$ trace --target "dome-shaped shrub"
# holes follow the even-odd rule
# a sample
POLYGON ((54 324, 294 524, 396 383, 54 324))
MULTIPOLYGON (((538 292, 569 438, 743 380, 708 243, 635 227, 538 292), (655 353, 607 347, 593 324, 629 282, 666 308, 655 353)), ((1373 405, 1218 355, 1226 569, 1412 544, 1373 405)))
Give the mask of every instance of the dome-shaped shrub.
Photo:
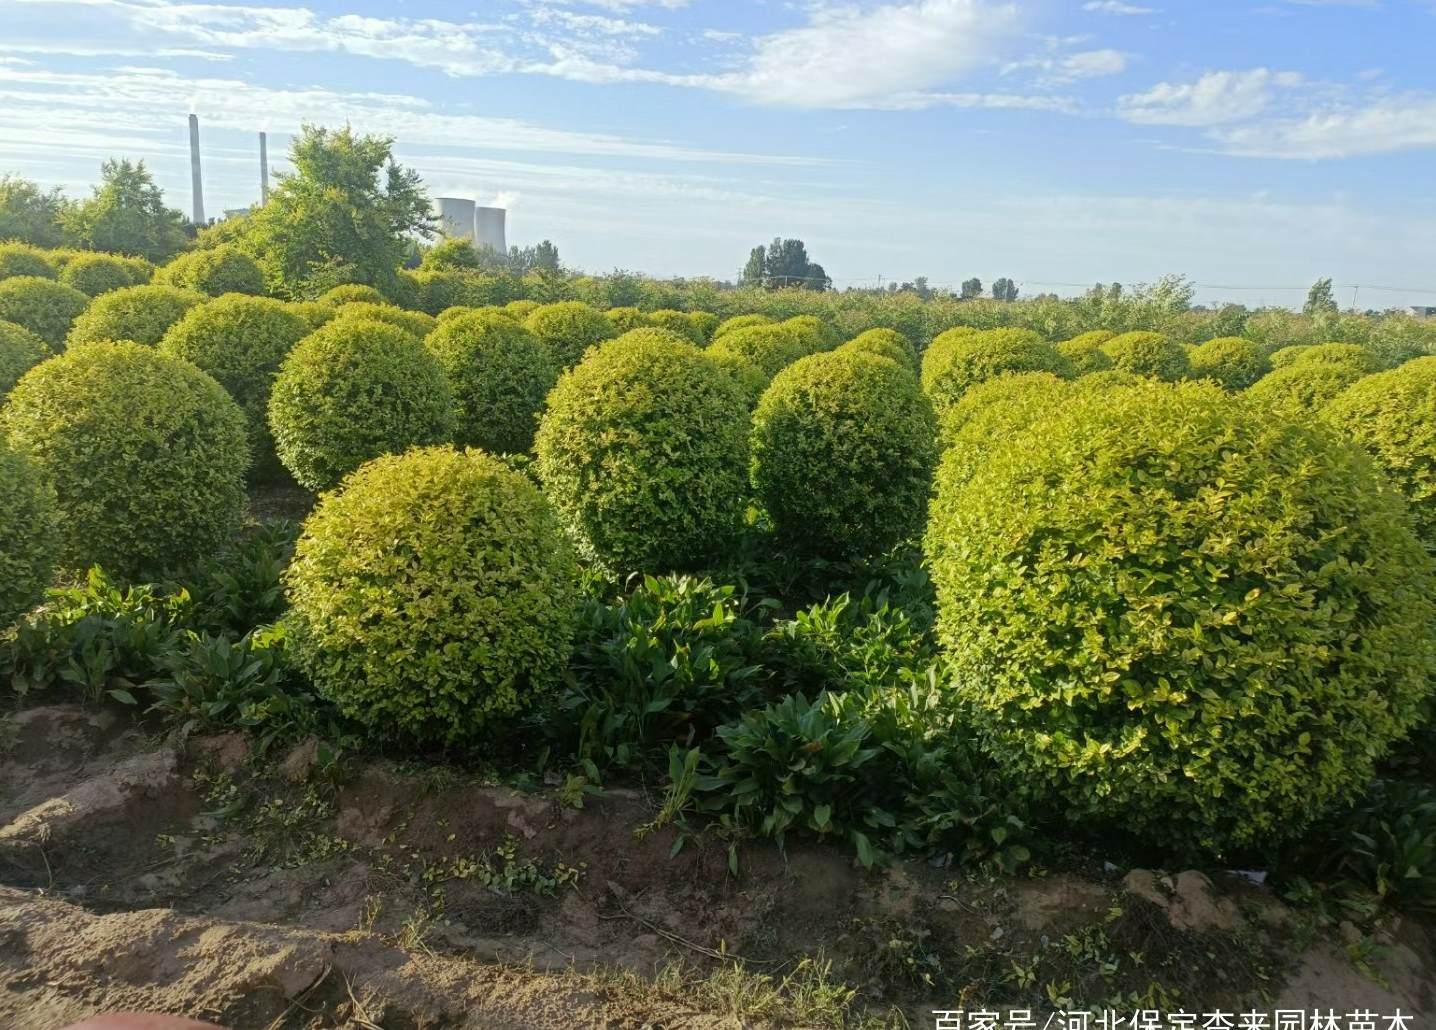
POLYGON ((10 391, 23 374, 49 356, 50 352, 44 341, 28 329, 11 322, 0 321, 0 400, 10 391))
POLYGON ((494 310, 472 312, 443 322, 425 341, 448 378, 454 393, 456 412, 455 440, 462 446, 477 446, 494 453, 524 453, 530 449, 545 398, 556 382, 560 371, 541 342, 515 320, 494 310))
POLYGON ((998 329, 974 333, 945 333, 935 339, 924 356, 922 367, 922 385, 940 416, 969 389, 979 383, 1005 373, 1046 371, 1063 378, 1071 378, 1075 374, 1071 362, 1034 332, 1023 329, 998 329))
POLYGON ((1189 353, 1190 377, 1194 379, 1209 379, 1230 390, 1244 390, 1272 370, 1271 362, 1263 355, 1260 347, 1251 341, 1237 337, 1215 338, 1194 348, 1189 353))
POLYGON ((179 565, 209 553, 238 529, 244 508, 248 451, 243 413, 218 383, 186 362, 133 342, 96 342, 74 347, 28 371, 11 392, 1 417, 12 439, 56 490, 63 564, 72 569, 96 564, 123 578, 179 565))
POLYGON ((1113 368, 1111 359, 1102 351, 1102 346, 1115 337, 1116 333, 1106 330, 1095 330, 1084 333, 1055 345, 1056 350, 1071 361, 1076 375, 1080 376, 1113 368))
POLYGON ((352 303, 389 304, 388 299, 375 287, 364 284, 348 283, 331 288, 317 298, 318 302, 329 304, 337 307, 352 303))
POLYGON ((326 325, 338 315, 338 307, 317 301, 290 302, 286 305, 289 310, 304 320, 313 330, 326 325))
POLYGON ((40 602, 53 574, 58 543, 52 490, 24 456, 8 445, 0 434, 0 632, 40 602))
POLYGON ((768 382, 784 368, 801 358, 813 353, 814 341, 811 334, 799 328, 780 324, 773 324, 736 329, 719 336, 707 350, 715 357, 723 355, 741 360, 760 370, 768 382))
POLYGON ((588 348, 615 337, 617 332, 612 323, 600 312, 586 304, 575 301, 565 301, 536 307, 524 320, 525 327, 545 345, 554 361, 562 368, 568 368, 579 362, 588 348))
POLYGON ((1252 399, 1273 408, 1285 409, 1291 412, 1312 412, 1322 407, 1367 374, 1352 363, 1315 361, 1310 363, 1294 362, 1273 371, 1260 379, 1248 389, 1247 395, 1252 399))
POLYGON ((154 283, 188 289, 215 297, 228 293, 239 293, 257 295, 266 293, 263 272, 254 259, 230 246, 221 246, 208 249, 189 251, 156 270, 152 279, 154 283))
POLYGON ((462 306, 476 307, 485 303, 487 299, 485 290, 481 288, 481 279, 473 273, 456 270, 431 270, 414 273, 412 278, 418 292, 416 306, 420 311, 436 316, 447 308, 462 306))
POLYGON ((90 297, 95 297, 103 293, 135 285, 135 271, 127 259, 115 255, 96 253, 84 253, 76 256, 66 263, 59 276, 60 281, 80 291, 90 297))
POLYGON ((714 334, 721 320, 715 313, 704 311, 692 311, 686 313, 690 323, 698 335, 701 343, 705 344, 713 339, 714 334))
POLYGON ((337 307, 335 320, 352 321, 379 321, 400 328, 421 340, 437 327, 437 319, 422 312, 410 311, 389 303, 379 304, 364 302, 352 302, 337 307))
POLYGON ((798 315, 785 320, 779 324, 801 333, 809 340, 808 347, 809 353, 814 353, 832 350, 842 342, 841 335, 828 323, 815 315, 798 315))
POLYGON ((1360 789, 1389 745, 1403 736, 1421 713, 1436 659, 1431 563, 1408 527, 1403 505, 1362 456, 1327 430, 1272 414, 1207 384, 1153 384, 1083 395, 1058 416, 1040 420, 993 452, 965 484, 940 481, 927 543, 939 604, 939 636, 954 661, 955 682, 991 752, 1021 789, 1085 826, 1119 826, 1152 843, 1221 855, 1299 833, 1316 815, 1360 789))
POLYGON ((15 241, 0 243, 0 280, 23 276, 55 279, 57 275, 56 263, 50 253, 26 243, 15 241))
POLYGON ((8 321, 22 326, 39 336, 54 349, 62 348, 72 324, 90 302, 90 298, 78 290, 50 279, 30 276, 19 276, 0 281, 0 321, 8 321))
POLYGON ((774 324, 776 320, 766 315, 756 313, 734 316, 719 323, 713 331, 710 339, 714 341, 735 330, 744 329, 774 324))
POLYGON ((1436 357, 1423 357, 1409 361, 1395 369, 1367 376, 1350 386, 1327 405, 1324 411, 1327 420, 1365 449, 1407 499, 1418 535, 1431 551, 1436 551, 1436 357))
POLYGON ((562 376, 549 398, 535 441, 538 471, 546 491, 585 553, 619 572, 659 572, 696 567, 731 544, 740 526, 747 489, 749 411, 736 377, 692 345, 634 334, 595 349, 585 360, 562 376))
POLYGON ((1310 350, 1312 345, 1306 344, 1299 344, 1280 348, 1272 352, 1268 357, 1273 369, 1280 369, 1295 361, 1303 351, 1310 350))
POLYGON ((916 350, 908 339, 898 331, 884 328, 869 329, 837 348, 843 352, 860 351, 890 358, 907 368, 916 375, 919 371, 919 362, 916 350))
POLYGON ((540 306, 539 302, 528 299, 517 299, 503 305, 505 312, 515 319, 522 321, 540 306))
POLYGON ((481 311, 499 311, 500 309, 460 305, 455 305, 444 309, 435 316, 436 325, 442 325, 451 320, 481 311))
POLYGON ((911 369, 889 358, 854 351, 810 355, 781 371, 762 396, 754 413, 752 432, 752 483, 778 534, 794 547, 825 556, 845 558, 876 554, 918 534, 926 518, 926 504, 937 454, 935 416, 911 369))
POLYGON ((412 447, 448 442, 453 432, 453 394, 442 369, 420 340, 397 326, 370 320, 339 318, 301 340, 286 357, 272 387, 268 417, 278 457, 298 483, 314 491, 327 490, 365 462, 384 454, 402 453, 412 447))
POLYGON ((649 325, 670 331, 701 347, 706 343, 703 333, 693 322, 687 312, 673 309, 662 309, 651 312, 646 316, 649 325))
POLYGON ((1102 345, 1102 350, 1112 362, 1114 368, 1134 374, 1166 381, 1174 381, 1182 378, 1188 374, 1190 363, 1186 350, 1178 343, 1160 334, 1151 332, 1129 332, 1112 338, 1102 345))
POLYGON ((147 284, 151 281, 156 268, 150 261, 139 257, 121 255, 117 257, 129 275, 130 281, 128 285, 142 285, 147 284))
POLYGON ((341 490, 325 495, 307 521, 286 574, 296 657, 318 690, 377 736, 429 743, 468 740, 502 718, 528 711, 559 681, 570 655, 578 601, 577 574, 573 553, 545 499, 528 480, 482 452, 433 447, 377 458, 349 476, 341 490))
POLYGON ((268 403, 274 378, 285 356, 311 329, 308 323, 281 301, 241 294, 230 294, 193 308, 170 329, 159 344, 160 351, 188 361, 217 380, 243 409, 248 425, 254 474, 269 477, 279 470, 267 419, 268 403))
POLYGON ((960 445, 963 452, 962 460, 970 465, 979 461, 994 447, 1038 419, 1058 412, 1077 385, 1047 372, 1007 373, 974 386, 943 413, 940 424, 940 436, 944 449, 960 445))
POLYGON ((69 345, 108 340, 127 340, 151 346, 156 345, 173 324, 194 306, 204 303, 207 298, 198 292, 162 285, 145 285, 114 290, 95 298, 75 321, 68 337, 69 345))
POLYGON ((1382 370, 1383 366, 1378 356, 1367 348, 1357 344, 1335 343, 1326 343, 1305 348, 1292 359, 1291 365, 1330 364, 1348 367, 1363 374, 1368 374, 1382 370))
POLYGON ((622 334, 635 329, 647 327, 651 325, 646 314, 636 307, 625 306, 607 309, 603 314, 613 326, 617 333, 622 334))

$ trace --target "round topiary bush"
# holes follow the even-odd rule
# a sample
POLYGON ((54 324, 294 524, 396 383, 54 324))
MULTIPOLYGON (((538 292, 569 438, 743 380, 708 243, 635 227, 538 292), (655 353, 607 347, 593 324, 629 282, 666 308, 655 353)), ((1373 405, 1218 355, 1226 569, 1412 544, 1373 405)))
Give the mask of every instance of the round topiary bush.
POLYGON ((1312 412, 1322 407, 1367 374, 1351 363, 1317 361, 1308 363, 1294 362, 1273 371, 1260 379, 1246 391, 1248 397, 1270 407, 1284 409, 1290 412, 1312 412))
POLYGON ((366 303, 383 305, 389 303, 388 299, 375 287, 363 284, 350 283, 337 286, 330 289, 317 298, 318 302, 329 304, 336 307, 352 303, 366 303))
POLYGON ((1383 370, 1379 357, 1367 348, 1357 344, 1335 343, 1328 343, 1306 347, 1293 357, 1291 365, 1330 364, 1348 367, 1363 374, 1368 374, 1383 370))
POLYGON ((55 279, 57 275, 57 267, 51 255, 44 250, 22 242, 12 241, 0 244, 0 280, 23 276, 55 279))
POLYGON ((937 449, 934 412, 909 368, 891 359, 858 351, 809 355, 780 372, 760 399, 752 419, 752 483, 779 536, 791 546, 826 557, 852 558, 879 553, 921 532, 937 449))
POLYGON ((422 312, 410 311, 389 303, 379 304, 364 302, 351 302, 338 307, 335 316, 335 321, 379 321, 402 329, 422 341, 438 325, 435 318, 422 312))
POLYGON ((71 326, 90 302, 90 298, 78 290, 50 279, 31 276, 19 276, 0 281, 0 321, 8 321, 22 326, 40 337, 54 349, 62 348, 71 326))
POLYGON ((502 718, 529 711, 560 679, 570 657, 579 595, 574 555, 543 495, 521 475, 481 451, 433 447, 377 458, 348 477, 342 489, 324 496, 305 524, 286 576, 295 656, 318 690, 377 736, 427 743, 452 743, 474 738, 502 718))
POLYGON ((316 329, 326 325, 338 315, 338 307, 317 301, 290 302, 286 305, 289 310, 307 322, 311 329, 316 329))
POLYGON ((66 263, 59 276, 60 281, 80 291, 89 297, 95 297, 103 293, 135 285, 135 271, 129 260, 115 255, 95 253, 84 253, 76 256, 66 263))
POLYGON ((646 315, 648 325, 670 331, 698 346, 704 346, 706 341, 702 331, 695 325, 687 312, 673 309, 659 309, 646 315))
POLYGON ((242 408, 248 423, 253 473, 268 478, 279 471, 267 418, 268 404, 274 378, 285 356, 311 329, 308 323, 281 301, 241 294, 230 294, 193 308, 169 330, 159 344, 160 351, 188 361, 217 380, 242 408))
POLYGON ((538 302, 530 299, 517 299, 503 305, 504 310, 512 317, 521 321, 525 319, 540 306, 538 302))
POLYGON ((8 628, 41 601, 52 577, 58 545, 53 492, 27 459, 0 436, 0 631, 8 628))
POLYGON ((211 296, 218 296, 228 293, 259 295, 266 292, 263 271, 254 259, 230 246, 221 246, 208 249, 189 251, 156 270, 152 282, 193 290, 211 296))
POLYGON ((384 454, 400 453, 412 447, 449 442, 453 431, 453 393, 439 363, 412 334, 387 323, 357 319, 338 319, 301 340, 283 361, 271 391, 268 418, 278 457, 299 484, 316 491, 329 489, 365 462, 384 454))
POLYGON ((940 418, 969 389, 977 384, 1005 373, 1046 371, 1063 378, 1073 378, 1075 371, 1070 361, 1034 332, 1023 329, 998 329, 973 333, 947 332, 935 339, 924 356, 922 367, 922 384, 940 418))
POLYGON ((1114 368, 1137 375, 1167 381, 1176 381, 1187 375, 1191 365, 1186 350, 1178 343, 1154 332, 1130 332, 1112 338, 1102 345, 1102 350, 1112 362, 1114 368))
POLYGON ((687 313, 688 320, 698 335, 701 344, 705 344, 713 339, 714 334, 721 321, 717 315, 711 312, 703 311, 692 311, 687 313))
POLYGON ((539 414, 548 393, 556 382, 560 371, 547 350, 536 337, 511 317, 492 310, 472 312, 443 322, 425 341, 430 352, 435 356, 453 388, 455 403, 455 439, 460 445, 480 447, 494 453, 525 453, 531 448, 539 414))
POLYGON ((798 315, 785 320, 779 324, 792 329, 804 335, 808 341, 808 352, 813 353, 832 350, 842 342, 840 334, 828 323, 815 315, 798 315))
POLYGON ((0 400, 10 391, 23 374, 49 356, 50 352, 44 341, 28 329, 11 322, 0 321, 0 400))
POLYGON ((651 325, 646 314, 636 307, 625 306, 607 309, 603 314, 613 326, 617 333, 622 334, 635 329, 647 327, 651 325))
POLYGON ((1281 417, 1206 384, 1148 384, 1094 394, 1077 393, 1061 414, 1040 420, 995 450, 965 483, 940 482, 926 545, 939 600, 939 636, 954 662, 954 683, 987 746, 1022 791, 1085 825, 1120 826, 1153 843, 1220 856, 1299 833, 1312 819, 1365 785, 1376 762, 1419 718, 1436 659, 1432 565, 1407 524, 1404 506, 1361 455, 1324 428, 1281 417))
POLYGON ((940 438, 944 448, 961 447, 961 460, 971 467, 995 446, 1033 422, 1058 411, 1076 387, 1074 383, 1046 372, 1007 373, 974 386, 943 413, 940 423, 940 438))
POLYGON ((1324 410, 1327 420, 1363 447, 1407 499, 1417 534, 1429 550, 1436 551, 1436 357, 1420 357, 1389 371, 1377 373, 1359 380, 1331 401, 1324 410))
POLYGON ((731 317, 719 323, 712 332, 710 339, 715 342, 725 335, 736 330, 775 324, 774 319, 766 315, 755 313, 731 317))
POLYGON ((437 325, 442 325, 451 320, 480 311, 495 311, 500 309, 474 307, 474 306, 456 305, 444 309, 435 316, 437 325))
POLYGON ((632 334, 593 350, 583 362, 563 374, 550 396, 535 439, 538 473, 548 494, 585 554, 619 572, 659 572, 693 568, 726 549, 740 529, 747 489, 749 410, 737 377, 692 345, 632 334))
POLYGON ((865 331, 839 347, 837 351, 846 352, 859 351, 893 359, 916 375, 920 367, 916 350, 908 339, 896 330, 880 328, 865 331))
POLYGON ((1281 347, 1273 352, 1268 356, 1273 369, 1280 369, 1295 361, 1301 353, 1311 348, 1312 345, 1304 344, 1281 347))
POLYGON ((784 368, 801 358, 814 352, 814 341, 811 334, 797 327, 780 324, 772 324, 736 329, 720 335, 707 350, 708 354, 725 359, 737 359, 760 370, 765 378, 765 384, 784 368))
POLYGON ((1225 337, 1211 340, 1192 349, 1189 355, 1190 377, 1194 379, 1209 379, 1230 390, 1245 390, 1273 369, 1271 364, 1257 344, 1239 337, 1225 337))
POLYGON ((524 326, 541 341, 560 368, 568 368, 579 362, 590 347, 616 337, 617 332, 612 323, 600 312, 586 304, 575 301, 566 301, 536 307, 524 320, 524 326))
POLYGON ((91 342, 110 340, 128 340, 150 346, 156 345, 173 324, 192 308, 208 299, 202 294, 165 285, 145 285, 114 290, 95 298, 73 324, 68 339, 70 346, 91 342))
POLYGON ((121 578, 177 566, 210 553, 239 527, 244 508, 248 451, 243 413, 219 384, 190 364, 133 342, 98 342, 74 347, 30 370, 13 389, 0 416, 12 440, 56 489, 62 563, 76 570, 96 563, 121 578))
POLYGON ((1096 330, 1084 333, 1055 345, 1056 350, 1072 363, 1076 375, 1081 376, 1097 372, 1109 370, 1113 367, 1112 360, 1102 351, 1102 346, 1115 337, 1116 333, 1106 330, 1096 330))

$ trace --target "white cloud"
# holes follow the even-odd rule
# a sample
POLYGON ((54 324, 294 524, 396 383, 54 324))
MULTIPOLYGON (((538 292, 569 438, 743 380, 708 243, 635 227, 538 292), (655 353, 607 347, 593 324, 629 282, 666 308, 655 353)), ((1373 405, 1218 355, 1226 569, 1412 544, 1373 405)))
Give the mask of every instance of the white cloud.
POLYGON ((1374 99, 1370 102, 1318 109, 1302 117, 1269 119, 1221 130, 1214 136, 1227 152, 1238 156, 1292 159, 1318 159, 1341 158, 1423 148, 1436 147, 1436 96, 1417 95, 1374 99))
POLYGON ((1136 16, 1157 13, 1154 8, 1135 5, 1117 0, 1090 0, 1082 6, 1085 11, 1124 16, 1136 16))
POLYGON ((1263 113, 1272 102, 1278 90, 1295 88, 1304 82, 1298 74, 1258 68, 1245 71, 1220 71, 1207 73, 1193 83, 1160 83, 1144 93, 1125 95, 1118 99, 1117 109, 1121 117, 1137 124, 1205 127, 1250 119, 1263 113))

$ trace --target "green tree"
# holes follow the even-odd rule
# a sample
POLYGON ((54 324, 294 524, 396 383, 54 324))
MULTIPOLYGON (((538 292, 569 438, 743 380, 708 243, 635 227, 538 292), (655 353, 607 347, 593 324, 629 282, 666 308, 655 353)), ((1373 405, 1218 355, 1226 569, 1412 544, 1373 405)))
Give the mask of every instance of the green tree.
POLYGON ((557 247, 550 241, 546 239, 536 245, 522 248, 515 245, 509 249, 508 268, 517 274, 524 274, 531 271, 560 273, 562 268, 557 247))
POLYGON ((1016 300, 1018 295, 1018 288, 1013 280, 1007 277, 1002 277, 994 282, 992 288, 992 295, 995 300, 1006 302, 1012 302, 1016 300))
POLYGON ((961 298, 965 300, 976 299, 982 296, 983 286, 979 278, 973 277, 963 282, 961 286, 961 298))
POLYGON ((90 197, 63 211, 60 219, 66 242, 79 248, 139 255, 155 263, 164 263, 185 248, 187 241, 182 213, 165 206, 163 194, 142 160, 133 163, 126 159, 106 161, 102 167, 102 181, 90 197))
POLYGON ((1328 278, 1318 279, 1309 290, 1302 312, 1309 317, 1316 317, 1324 315, 1333 315, 1339 313, 1339 307, 1334 297, 1332 279, 1328 278))
POLYGON ((268 203, 251 215, 241 245, 261 263, 271 290, 288 296, 306 296, 341 283, 363 283, 383 289, 392 285, 412 233, 428 238, 435 232, 430 202, 417 173, 393 162, 391 137, 356 135, 349 127, 334 131, 306 124, 291 147, 290 159, 296 171, 281 177, 268 203))
POLYGON ((422 270, 477 270, 480 266, 480 255, 470 240, 460 237, 451 237, 443 240, 424 252, 420 264, 422 270))
POLYGON ((831 288, 831 281, 821 265, 811 261, 802 240, 795 239, 776 238, 765 248, 760 246, 753 249, 742 273, 743 282, 747 285, 760 285, 770 289, 793 287, 822 291, 831 288))
POLYGON ((67 204, 57 188, 45 192, 36 183, 22 178, 6 175, 0 177, 0 241, 17 240, 39 247, 50 248, 59 246, 62 241, 60 218, 67 204))

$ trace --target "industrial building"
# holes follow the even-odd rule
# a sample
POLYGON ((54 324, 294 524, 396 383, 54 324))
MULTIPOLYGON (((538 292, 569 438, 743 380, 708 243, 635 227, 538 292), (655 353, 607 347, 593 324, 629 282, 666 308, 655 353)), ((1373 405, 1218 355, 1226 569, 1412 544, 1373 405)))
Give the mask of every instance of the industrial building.
POLYGON ((477 248, 490 249, 500 254, 507 253, 506 232, 506 212, 504 208, 478 206, 471 200, 461 198, 441 197, 435 200, 435 208, 440 224, 440 230, 446 237, 465 239, 473 242, 477 248))

